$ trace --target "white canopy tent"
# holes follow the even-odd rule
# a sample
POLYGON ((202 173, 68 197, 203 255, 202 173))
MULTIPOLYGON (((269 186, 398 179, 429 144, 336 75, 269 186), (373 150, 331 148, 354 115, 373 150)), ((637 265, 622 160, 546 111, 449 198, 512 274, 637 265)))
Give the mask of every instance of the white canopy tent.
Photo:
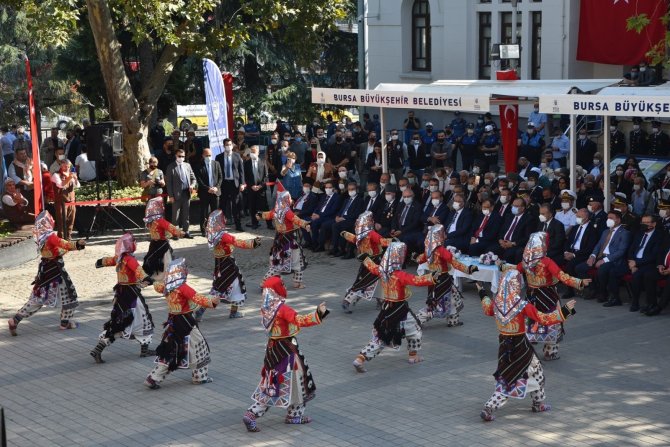
MULTIPOLYGON (((489 111, 492 105, 520 104, 540 99, 540 110, 547 113, 563 113, 571 115, 570 139, 571 143, 570 155, 571 163, 571 172, 573 172, 576 149, 575 112, 562 111, 546 110, 555 98, 567 99, 582 96, 592 99, 594 95, 584 95, 602 90, 617 84, 621 79, 570 79, 566 80, 520 80, 506 81, 488 80, 442 80, 427 84, 405 84, 381 83, 373 90, 320 88, 312 87, 312 104, 376 107, 380 109, 381 139, 385 138, 384 110, 388 108, 403 109, 426 109, 483 113, 489 111), (542 98, 545 98, 543 110, 542 98)), ((384 171, 388 170, 386 151, 382 151, 384 171)), ((571 175, 571 189, 576 189, 576 178, 571 175)), ((625 89, 627 93, 635 89, 625 89)), ((606 139, 606 148, 610 144, 606 139)))
MULTIPOLYGON (((574 127, 574 115, 595 115, 604 117, 604 174, 605 179, 609 179, 610 173, 610 134, 607 130, 612 116, 638 116, 658 118, 670 118, 670 82, 662 85, 651 87, 604 87, 597 94, 591 95, 580 94, 564 95, 540 95, 540 111, 545 113, 558 114, 569 114, 571 118, 571 131, 574 127)), ((576 143, 571 132, 571 144, 570 171, 574 172, 576 168, 576 157, 572 156, 576 151, 575 147, 576 143)), ((605 208, 608 208, 611 194, 609 181, 604 181, 605 208)), ((575 189, 572 183, 570 188, 575 189)), ((571 177, 571 182, 575 181, 571 177)))

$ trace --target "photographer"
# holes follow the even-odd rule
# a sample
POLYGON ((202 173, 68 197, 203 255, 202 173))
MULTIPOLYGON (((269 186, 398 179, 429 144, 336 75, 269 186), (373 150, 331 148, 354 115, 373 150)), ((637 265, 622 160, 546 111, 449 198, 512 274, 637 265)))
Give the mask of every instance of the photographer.
POLYGON ((164 192, 165 182, 163 172, 158 167, 158 162, 157 158, 152 156, 149 160, 149 167, 143 171, 141 175, 140 184, 144 189, 142 195, 143 200, 145 201, 151 198, 160 196, 164 192))

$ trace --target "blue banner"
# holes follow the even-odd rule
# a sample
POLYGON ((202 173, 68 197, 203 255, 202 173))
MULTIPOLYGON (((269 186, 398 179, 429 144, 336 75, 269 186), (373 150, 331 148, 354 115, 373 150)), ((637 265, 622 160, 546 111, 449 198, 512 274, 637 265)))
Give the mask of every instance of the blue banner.
POLYGON ((220 70, 214 62, 208 59, 203 59, 204 83, 206 99, 208 122, 208 126, 209 146, 214 157, 223 151, 223 139, 228 138, 229 132, 228 133, 227 105, 222 76, 220 70))

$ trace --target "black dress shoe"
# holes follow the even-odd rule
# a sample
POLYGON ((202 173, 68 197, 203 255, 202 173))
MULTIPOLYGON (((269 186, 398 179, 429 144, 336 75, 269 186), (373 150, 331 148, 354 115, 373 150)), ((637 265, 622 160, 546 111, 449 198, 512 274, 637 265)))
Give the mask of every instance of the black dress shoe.
POLYGON ((630 308, 629 309, 630 312, 638 312, 640 310, 640 306, 635 304, 631 304, 630 308))
POLYGON ((187 239, 193 239, 193 237, 189 232, 185 232, 184 236, 183 237, 187 239))
POLYGON ((659 314, 660 314, 662 309, 658 306, 651 306, 647 311, 645 314, 645 315, 650 316, 655 316, 659 314))
POLYGON ((603 304, 603 307, 610 307, 621 306, 622 304, 623 303, 619 300, 610 300, 603 304))

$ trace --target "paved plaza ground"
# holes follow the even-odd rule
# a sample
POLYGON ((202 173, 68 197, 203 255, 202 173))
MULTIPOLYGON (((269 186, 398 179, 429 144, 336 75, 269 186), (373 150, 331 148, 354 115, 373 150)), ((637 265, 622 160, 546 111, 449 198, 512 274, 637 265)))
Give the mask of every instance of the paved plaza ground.
MULTIPOLYGON (((261 433, 247 433, 240 419, 259 380, 266 339, 258 314, 260 299, 258 284, 265 271, 272 232, 262 229, 263 245, 255 251, 236 250, 236 257, 247 279, 248 299, 244 319, 229 320, 227 307, 208 311, 200 327, 212 350, 211 385, 191 386, 189 371, 181 370, 169 375, 160 390, 150 391, 141 384, 153 365, 150 358, 139 359, 139 344, 120 339, 102 353, 107 363, 98 366, 89 355, 109 314, 115 270, 94 268, 95 259, 113 253, 114 234, 91 239, 85 251, 67 254, 65 264, 80 294, 79 329, 59 332, 57 311, 47 308, 19 325, 19 337, 10 337, 5 322, 28 297, 38 260, 0 272, 0 405, 5 407, 9 446, 404 446, 670 446, 670 314, 652 318, 628 312, 628 307, 604 308, 593 302, 577 301, 577 315, 568 322, 560 360, 545 363, 546 389, 552 412, 541 414, 530 413, 530 399, 512 401, 497 413, 497 421, 484 424, 478 414, 493 390, 498 336, 493 318, 483 316, 473 285, 465 284, 464 327, 447 328, 443 321, 430 321, 424 331, 422 364, 408 365, 404 343, 400 351, 388 350, 368 364, 368 374, 356 374, 350 363, 368 339, 376 313, 374 303, 360 302, 353 315, 344 315, 340 308, 341 297, 356 275, 358 262, 307 252, 306 289, 296 292, 289 287, 289 304, 301 311, 312 311, 319 302, 326 300, 332 312, 323 325, 305 329, 297 336, 317 384, 317 397, 306 406, 313 423, 301 426, 284 425, 283 410, 273 409, 260 419, 261 433)), ((190 284, 203 293, 210 288, 213 259, 202 237, 174 242, 175 255, 186 257, 191 267, 190 284)), ((165 302, 152 289, 144 292, 158 328, 152 346, 158 342, 166 315, 165 302)), ((417 311, 425 299, 425 290, 415 290, 410 304, 417 311)), ((139 234, 138 257, 142 258, 148 246, 146 233, 139 234)))

